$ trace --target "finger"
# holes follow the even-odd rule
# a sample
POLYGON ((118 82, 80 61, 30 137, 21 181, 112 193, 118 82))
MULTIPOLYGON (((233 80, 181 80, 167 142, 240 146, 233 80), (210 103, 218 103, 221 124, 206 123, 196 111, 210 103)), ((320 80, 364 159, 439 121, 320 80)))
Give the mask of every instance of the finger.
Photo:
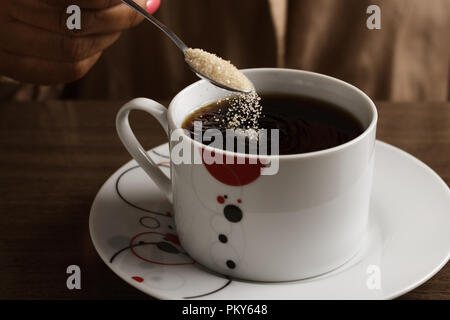
POLYGON ((93 35, 82 37, 72 37, 65 35, 54 33, 41 29, 35 28, 20 22, 15 21, 5 24, 0 30, 0 47, 12 53, 46 59, 65 62, 70 62, 83 60, 103 50, 113 44, 119 37, 121 33, 116 33, 97 35, 93 35))
POLYGON ((154 14, 158 9, 160 5, 161 1, 159 0, 147 0, 146 3, 146 11, 151 14, 154 14))
POLYGON ((101 56, 101 52, 84 60, 73 63, 48 61, 48 60, 33 57, 19 56, 15 55, 3 50, 0 50, 0 60, 7 63, 2 63, 0 69, 0 73, 6 76, 22 82, 31 83, 41 85, 49 85, 73 82, 85 76, 87 72, 91 69, 101 56))
MULTIPOLYGON (((66 20, 70 17, 66 12, 66 8, 62 8, 40 4, 34 0, 14 0, 9 11, 11 16, 18 20, 49 31, 66 34, 85 35, 117 32, 125 30, 138 24, 144 20, 142 16, 124 4, 117 5, 106 9, 98 10, 94 10, 86 9, 81 11, 81 30, 69 30, 66 25, 66 20)), ((136 0, 136 3, 144 7, 146 0, 136 0)))

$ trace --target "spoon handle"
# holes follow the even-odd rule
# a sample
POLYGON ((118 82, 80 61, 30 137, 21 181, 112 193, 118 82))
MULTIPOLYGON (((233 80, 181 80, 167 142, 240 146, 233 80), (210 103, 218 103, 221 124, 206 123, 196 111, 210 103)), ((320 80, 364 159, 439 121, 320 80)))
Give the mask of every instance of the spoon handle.
POLYGON ((180 50, 184 53, 188 48, 184 42, 174 33, 168 28, 158 20, 151 15, 141 7, 132 0, 120 0, 124 3, 138 12, 162 31, 175 43, 180 50))

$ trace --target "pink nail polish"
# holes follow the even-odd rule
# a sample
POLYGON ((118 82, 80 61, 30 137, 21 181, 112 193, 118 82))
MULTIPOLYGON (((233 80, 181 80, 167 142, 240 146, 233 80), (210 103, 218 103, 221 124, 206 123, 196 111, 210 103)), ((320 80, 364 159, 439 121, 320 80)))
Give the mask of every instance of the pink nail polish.
POLYGON ((146 3, 146 11, 151 14, 153 14, 158 10, 159 6, 160 6, 161 0, 148 0, 146 3))

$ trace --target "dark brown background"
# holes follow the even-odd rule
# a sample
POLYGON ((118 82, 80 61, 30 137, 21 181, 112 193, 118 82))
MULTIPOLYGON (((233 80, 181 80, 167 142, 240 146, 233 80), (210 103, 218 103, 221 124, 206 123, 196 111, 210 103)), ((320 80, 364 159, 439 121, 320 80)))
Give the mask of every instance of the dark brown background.
MULTIPOLYGON (((61 299, 148 298, 144 294, 133 288, 113 274, 98 256, 90 240, 88 225, 90 206, 97 192, 106 179, 130 158, 118 139, 114 126, 115 114, 124 101, 71 102, 51 101, 44 103, 5 103, 0 106, 0 299, 61 299), (66 267, 72 264, 80 265, 82 272, 82 290, 69 291, 66 287, 66 267)), ((450 178, 450 103, 392 103, 378 102, 380 115, 378 138, 399 147, 416 156, 430 166, 449 184, 450 178)), ((437 275, 420 287, 402 297, 408 299, 450 299, 450 268, 448 264, 437 275)), ((166 141, 163 131, 153 118, 136 112, 132 118, 137 135, 142 139, 146 148, 154 147, 166 141)))
MULTIPOLYGON (((449 101, 449 63, 450 43, 448 35, 450 28, 450 2, 446 0, 347 0, 343 1, 327 0, 163 0, 155 16, 173 30, 188 46, 203 48, 233 62, 238 68, 271 67, 292 68, 317 72, 335 77, 358 87, 375 100, 394 101, 449 101), (367 9, 371 5, 378 5, 381 10, 381 30, 370 30, 366 27, 367 9)), ((135 28, 124 32, 119 40, 104 52, 100 60, 85 77, 67 86, 37 87, 21 84, 16 85, 0 83, 0 99, 62 98, 79 99, 129 99, 140 96, 153 97, 171 97, 180 90, 197 79, 186 67, 182 55, 168 38, 150 23, 146 22, 135 28)))

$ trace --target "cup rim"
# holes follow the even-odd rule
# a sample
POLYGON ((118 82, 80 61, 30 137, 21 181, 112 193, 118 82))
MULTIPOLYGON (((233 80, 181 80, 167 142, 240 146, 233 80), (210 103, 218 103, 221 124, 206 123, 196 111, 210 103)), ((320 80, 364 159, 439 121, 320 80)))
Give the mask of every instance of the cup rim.
MULTIPOLYGON (((367 101, 372 114, 372 118, 368 127, 359 135, 353 139, 345 143, 334 147, 321 150, 298 154, 278 155, 270 155, 248 154, 240 153, 226 150, 209 146, 193 139, 189 136, 183 133, 184 137, 188 139, 193 145, 208 151, 218 153, 230 157, 244 157, 249 159, 272 160, 270 159, 287 160, 292 160, 319 157, 332 153, 335 153, 347 149, 362 140, 374 130, 377 124, 378 118, 378 113, 374 103, 367 94, 357 87, 339 79, 326 75, 314 72, 296 69, 282 68, 250 68, 246 69, 241 69, 244 73, 257 71, 262 72, 277 72, 301 74, 308 76, 313 76, 319 78, 328 80, 354 91, 367 101)), ((199 80, 182 89, 171 101, 168 108, 168 117, 169 127, 177 129, 183 129, 175 125, 172 116, 172 112, 174 101, 186 92, 206 83, 206 80, 199 80)))

